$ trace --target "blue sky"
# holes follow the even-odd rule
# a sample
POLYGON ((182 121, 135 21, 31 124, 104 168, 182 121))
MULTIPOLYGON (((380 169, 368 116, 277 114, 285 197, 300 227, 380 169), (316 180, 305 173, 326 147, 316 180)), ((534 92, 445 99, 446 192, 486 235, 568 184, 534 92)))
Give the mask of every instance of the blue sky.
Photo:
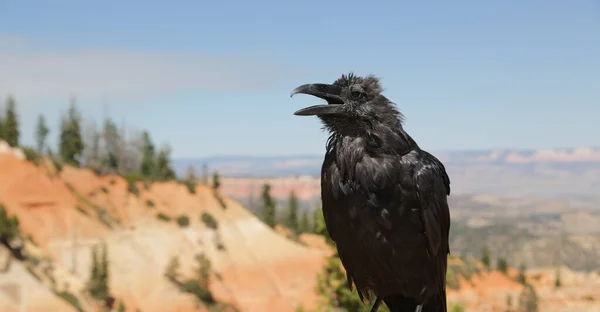
MULTIPOLYGON (((494 148, 530 148, 599 146, 600 137, 600 2, 592 0, 570 1, 549 0, 511 1, 381 1, 377 2, 331 1, 111 1, 0 1, 0 97, 12 92, 18 100, 24 143, 33 143, 33 129, 38 113, 45 114, 55 129, 60 111, 66 109, 70 95, 75 95, 85 118, 100 120, 105 112, 132 127, 149 129, 157 144, 170 142, 175 157, 233 154, 262 155, 322 154, 326 137, 316 117, 298 117, 291 114, 302 106, 318 104, 318 99, 307 96, 288 97, 291 90, 303 82, 331 82, 349 70, 361 75, 372 73, 382 78, 385 93, 407 117, 405 127, 422 147, 431 151, 494 148)), ((57 133, 53 131, 51 140, 56 141, 57 133)))

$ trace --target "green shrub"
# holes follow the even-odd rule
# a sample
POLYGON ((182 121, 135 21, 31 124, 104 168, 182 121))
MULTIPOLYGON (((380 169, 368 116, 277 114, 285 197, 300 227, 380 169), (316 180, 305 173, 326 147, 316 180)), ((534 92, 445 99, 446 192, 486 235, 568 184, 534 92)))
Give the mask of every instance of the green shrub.
POLYGON ((155 203, 151 200, 150 199, 146 200, 146 206, 150 208, 151 208, 155 207, 155 203))
POLYGON ((161 212, 156 215, 156 216, 159 220, 167 222, 171 221, 171 217, 170 217, 167 215, 161 212))
POLYGON ((109 192, 107 188, 103 186, 99 189, 104 193, 107 194, 109 192))
POLYGON ((216 219, 210 214, 206 212, 204 212, 201 217, 201 221, 208 227, 215 230, 218 229, 218 223, 216 219))
POLYGON ((189 220, 188 216, 184 215, 180 216, 179 216, 176 221, 180 227, 185 227, 189 226, 190 221, 189 220))
POLYGON ((221 196, 220 196, 215 190, 214 195, 218 202, 220 206, 224 209, 228 208, 227 207, 226 203, 225 202, 221 196))
POLYGON ((77 205, 76 208, 76 210, 83 214, 88 215, 88 212, 83 209, 80 205, 77 205))
POLYGON ((6 241, 8 241, 15 237, 20 235, 19 224, 19 219, 14 215, 9 218, 4 205, 0 203, 0 238, 6 241))
POLYGON ((146 178, 142 175, 138 173, 125 173, 121 175, 128 183, 136 182, 140 181, 144 181, 146 178))
POLYGON ((449 311, 452 312, 465 312, 465 307, 460 303, 453 303, 455 304, 451 305, 449 311))
POLYGON ((182 182, 187 188, 190 194, 196 194, 196 185, 195 181, 190 180, 186 180, 182 182))
POLYGON ((64 292, 60 292, 56 295, 66 301, 78 311, 81 312, 85 312, 82 307, 77 298, 71 293, 67 291, 62 291, 64 292))
POLYGON ((129 182, 128 185, 128 191, 136 196, 139 196, 140 194, 139 190, 136 185, 135 182, 129 182))
POLYGON ((34 162, 38 163, 37 162, 39 158, 39 156, 36 150, 30 147, 21 147, 21 149, 23 152, 26 158, 26 160, 34 162))
POLYGON ((204 303, 209 304, 214 304, 215 300, 210 291, 206 289, 202 286, 198 280, 191 280, 191 279, 184 282, 181 286, 181 290, 185 292, 190 293, 196 296, 198 300, 204 303))
POLYGON ((505 258, 501 257, 497 260, 497 267, 498 271, 502 272, 502 273, 506 274, 508 269, 508 264, 505 258))

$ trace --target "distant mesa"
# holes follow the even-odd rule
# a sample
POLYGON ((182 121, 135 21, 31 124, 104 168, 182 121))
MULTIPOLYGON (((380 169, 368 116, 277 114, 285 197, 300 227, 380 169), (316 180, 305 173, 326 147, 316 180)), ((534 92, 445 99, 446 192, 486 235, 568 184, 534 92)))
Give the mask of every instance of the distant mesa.
MULTIPOLYGON (((211 170, 218 170, 223 176, 236 177, 272 177, 296 175, 310 175, 315 176, 319 175, 323 155, 293 155, 289 156, 267 157, 245 156, 220 156, 205 158, 177 159, 173 161, 178 174, 184 174, 186 169, 191 165, 199 169, 206 163, 210 166, 211 170)), ((481 164, 512 165, 533 164, 589 164, 600 165, 600 148, 575 148, 573 149, 561 149, 517 150, 510 149, 500 150, 484 150, 442 151, 432 153, 437 156, 448 166, 472 165, 481 164)))

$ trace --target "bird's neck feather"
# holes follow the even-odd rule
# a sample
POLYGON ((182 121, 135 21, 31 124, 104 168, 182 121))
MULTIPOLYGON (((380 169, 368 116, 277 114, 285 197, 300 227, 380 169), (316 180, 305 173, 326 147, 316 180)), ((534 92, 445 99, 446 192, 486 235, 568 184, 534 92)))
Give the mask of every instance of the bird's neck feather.
POLYGON ((353 167, 357 162, 362 160, 365 156, 370 157, 401 156, 413 150, 419 148, 414 140, 404 131, 402 127, 392 128, 383 124, 379 124, 371 129, 356 129, 352 132, 343 132, 335 131, 331 132, 326 147, 327 153, 332 154, 338 160, 338 164, 343 163, 347 166, 353 167))

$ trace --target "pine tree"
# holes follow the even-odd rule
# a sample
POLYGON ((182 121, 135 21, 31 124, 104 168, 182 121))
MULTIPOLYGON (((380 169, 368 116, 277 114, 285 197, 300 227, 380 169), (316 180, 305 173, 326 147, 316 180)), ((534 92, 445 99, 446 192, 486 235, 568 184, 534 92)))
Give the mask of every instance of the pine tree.
POLYGON ((99 274, 99 289, 101 298, 105 298, 109 296, 109 264, 106 244, 102 244, 102 258, 100 264, 101 268, 99 274))
POLYGON ((169 145, 165 145, 160 149, 156 158, 156 178, 159 180, 170 180, 176 177, 174 170, 172 168, 170 155, 171 149, 169 145))
POLYGON ((15 237, 19 236, 20 231, 19 228, 19 222, 18 218, 14 215, 10 217, 8 215, 4 205, 0 203, 0 241, 5 242, 5 243, 9 241, 15 237))
POLYGON ((220 186, 220 177, 218 172, 216 170, 213 174, 213 186, 212 186, 214 190, 218 190, 220 186))
POLYGON ((100 146, 100 141, 101 135, 98 130, 94 121, 89 128, 90 133, 89 134, 89 141, 90 139, 89 149, 86 154, 86 166, 92 169, 97 172, 102 173, 106 171, 102 167, 101 151, 100 146))
POLYGON ((142 158, 140 171, 142 175, 149 178, 153 178, 155 169, 155 147, 151 140, 150 136, 148 131, 144 131, 142 137, 143 142, 142 151, 142 158))
POLYGON ((104 163, 105 168, 106 168, 113 172, 118 169, 118 162, 119 150, 121 138, 117 127, 115 123, 110 119, 106 119, 104 122, 103 132, 104 150, 105 150, 104 163))
POLYGON ((311 232, 311 227, 309 219, 309 212, 305 210, 305 211, 302 212, 302 215, 300 223, 300 233, 306 233, 311 232))
POLYGON ((528 284, 527 283, 526 274, 526 268, 525 264, 521 264, 519 269, 518 282, 524 285, 528 284))
POLYGON ((5 133, 4 135, 5 129, 5 122, 2 114, 0 111, 0 140, 4 140, 5 138, 5 133))
POLYGON ((327 230, 322 209, 315 209, 314 213, 315 217, 314 228, 314 232, 315 234, 323 236, 328 244, 333 245, 334 245, 334 243, 329 234, 327 230))
POLYGON ((91 296, 98 299, 99 287, 99 282, 101 267, 98 258, 98 253, 97 246, 92 246, 92 261, 90 278, 88 282, 87 289, 91 296))
POLYGON ((506 274, 508 269, 508 264, 505 258, 501 257, 497 259, 497 267, 498 271, 502 272, 502 273, 506 274))
POLYGON ((481 261, 485 267, 485 268, 489 270, 491 266, 490 252, 487 246, 482 249, 481 261))
POLYGON ((312 223, 312 228, 311 233, 322 235, 326 233, 327 232, 323 233, 322 230, 324 229, 325 223, 324 225, 323 214, 322 209, 319 207, 315 207, 312 211, 313 222, 312 223))
POLYGON ((208 185, 209 181, 208 170, 208 165, 209 164, 205 163, 203 165, 203 170, 202 174, 203 184, 208 185))
POLYGON ((168 278, 174 280, 178 280, 179 274, 180 263, 178 257, 173 257, 169 263, 166 270, 165 275, 168 278))
POLYGON ((4 129, 3 133, 5 141, 11 146, 14 147, 19 146, 19 135, 20 137, 19 128, 19 124, 17 115, 16 110, 16 103, 13 97, 9 96, 6 101, 6 109, 4 125, 4 129))
POLYGON ((524 312, 538 312, 538 299, 537 295, 533 286, 528 284, 523 289, 519 297, 519 311, 524 312))
POLYGON ((75 100, 71 98, 71 102, 67 116, 64 116, 61 123, 61 128, 59 150, 60 158, 66 163, 75 166, 79 166, 84 146, 81 130, 81 118, 76 106, 75 100))
POLYGON ((210 261, 203 253, 196 256, 196 260, 198 261, 197 278, 203 288, 208 290, 209 289, 210 281, 210 274, 212 269, 210 261))
POLYGON ((99 260, 98 250, 98 246, 94 246, 92 250, 92 261, 91 274, 87 289, 91 296, 99 300, 104 300, 110 295, 109 290, 108 282, 109 274, 108 276, 109 265, 107 253, 106 244, 102 244, 102 253, 99 260))
POLYGON ((273 199, 270 194, 271 185, 267 184, 263 184, 262 201, 262 211, 261 215, 264 223, 271 227, 271 228, 275 227, 276 223, 276 210, 275 203, 273 199))
POLYGON ((562 285, 561 275, 560 268, 558 268, 556 269, 555 278, 555 286, 556 288, 560 288, 562 285))
POLYGON ((35 137, 36 137, 37 148, 37 152, 39 155, 43 155, 46 145, 46 143, 47 137, 49 133, 49 129, 46 123, 44 116, 41 113, 38 118, 35 137))
POLYGON ((190 165, 187 169, 186 175, 183 181, 186 186, 191 194, 195 194, 196 192, 196 186, 198 179, 196 175, 195 169, 194 166, 190 165))
POLYGON ((293 233, 297 234, 300 232, 298 220, 298 200, 296 196, 294 191, 292 190, 290 193, 288 204, 288 211, 287 216, 285 222, 286 227, 288 227, 293 233))

